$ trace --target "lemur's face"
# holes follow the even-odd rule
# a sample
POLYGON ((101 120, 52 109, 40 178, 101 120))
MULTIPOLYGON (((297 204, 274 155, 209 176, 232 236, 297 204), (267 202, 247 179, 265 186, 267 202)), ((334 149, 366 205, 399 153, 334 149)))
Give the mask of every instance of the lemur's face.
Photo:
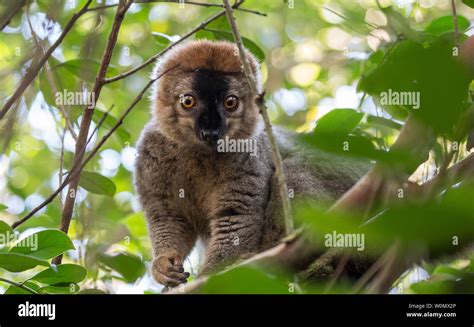
MULTIPOLYGON (((233 44, 220 42, 199 41, 187 43, 170 53, 160 65, 158 71, 164 71, 176 64, 179 65, 170 71, 159 80, 156 95, 156 117, 165 136, 179 143, 201 144, 206 146, 215 147, 218 140, 227 136, 232 139, 244 139, 252 136, 255 130, 258 118, 258 110, 241 69, 239 57, 233 44)), ((249 55, 254 72, 258 72, 255 59, 249 55)))

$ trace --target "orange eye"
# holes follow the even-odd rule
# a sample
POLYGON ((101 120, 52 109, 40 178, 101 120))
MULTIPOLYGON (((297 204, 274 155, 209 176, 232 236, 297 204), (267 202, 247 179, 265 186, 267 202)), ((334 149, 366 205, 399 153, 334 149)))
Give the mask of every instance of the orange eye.
POLYGON ((238 100, 236 96, 231 95, 226 98, 224 102, 224 106, 229 110, 234 110, 236 109, 238 104, 238 100))
POLYGON ((183 108, 190 109, 195 106, 196 102, 195 98, 191 95, 183 95, 181 96, 180 97, 180 102, 183 108))

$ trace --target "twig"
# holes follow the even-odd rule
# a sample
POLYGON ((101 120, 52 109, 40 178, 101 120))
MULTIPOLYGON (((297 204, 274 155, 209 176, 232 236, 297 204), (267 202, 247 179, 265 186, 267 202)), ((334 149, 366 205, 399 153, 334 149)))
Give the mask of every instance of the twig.
POLYGON ((4 278, 0 278, 0 281, 4 282, 22 289, 33 294, 39 294, 39 293, 29 287, 28 287, 23 284, 12 281, 4 278))
POLYGON ((90 8, 89 7, 87 11, 90 12, 100 10, 111 8, 117 7, 118 6, 118 2, 117 4, 113 4, 107 5, 98 6, 90 8))
MULTIPOLYGON (((174 42, 164 49, 158 53, 151 57, 141 64, 133 68, 128 71, 109 78, 105 79, 104 83, 107 84, 120 80, 129 76, 135 73, 145 67, 154 62, 160 57, 178 44, 182 42, 209 24, 225 14, 225 10, 224 10, 209 17, 194 28, 184 35, 178 40, 174 42)), ((237 8, 245 1, 240 0, 232 7, 237 8)))
POLYGON ((358 280, 353 286, 352 290, 356 293, 359 293, 375 274, 381 270, 387 262, 391 256, 393 256, 396 249, 395 245, 385 251, 385 253, 381 256, 378 259, 358 280))
POLYGON ((462 177, 474 177, 474 152, 467 156, 467 157, 455 164, 445 170, 444 173, 437 175, 425 183, 421 185, 420 189, 416 192, 424 193, 435 194, 442 186, 446 180, 450 181, 451 183, 455 183, 459 181, 462 177))
POLYGON ((325 288, 325 293, 329 292, 340 277, 344 271, 344 269, 350 258, 350 253, 345 253, 343 254, 341 259, 336 268, 333 275, 325 288))
POLYGON ((97 133, 99 129, 105 121, 106 119, 109 115, 110 111, 114 108, 114 105, 112 105, 107 111, 103 113, 103 115, 94 129, 86 142, 86 144, 89 144, 95 134, 96 133, 97 133))
POLYGON ((17 103, 14 107, 11 114, 7 117, 7 119, 5 123, 2 127, 0 134, 0 139, 2 139, 3 140, 0 154, 2 154, 6 153, 8 147, 13 137, 14 131, 14 125, 20 104, 21 103, 17 103))
POLYGON ((225 9, 228 21, 231 27, 233 36, 239 51, 240 58, 242 62, 246 79, 251 91, 255 97, 256 103, 259 107, 262 116, 264 121, 265 127, 271 147, 273 160, 275 165, 275 174, 278 180, 278 184, 279 188, 285 225, 285 231, 288 236, 294 229, 291 213, 291 206, 284 174, 282 160, 276 140, 272 128, 266 107, 263 98, 264 94, 259 92, 255 80, 252 78, 250 66, 243 46, 241 37, 233 14, 233 10, 228 0, 224 0, 225 9))
MULTIPOLYGON (((215 7, 224 8, 224 5, 219 4, 207 3, 192 1, 182 0, 184 1, 176 0, 136 0, 135 3, 158 3, 156 2, 172 3, 187 4, 200 6, 207 7, 215 7)), ((244 8, 235 8, 235 9, 243 12, 247 12, 263 16, 268 16, 266 15, 268 14, 257 11, 244 8)), ((99 6, 92 8, 88 9, 88 11, 91 11, 105 9, 117 6, 119 4, 110 4, 112 5, 107 5, 99 6)))
POLYGON ((13 18, 21 9, 26 3, 26 0, 20 0, 16 2, 14 7, 9 10, 7 8, 6 13, 4 16, 0 18, 0 31, 1 31, 10 23, 13 18))
MULTIPOLYGON (((58 89, 50 66, 48 60, 45 63, 44 69, 46 76, 54 94, 58 94, 58 89)), ((64 106, 63 104, 57 105, 65 120, 67 130, 68 129, 75 141, 77 141, 77 136, 64 106)), ((31 22, 29 10, 29 5, 27 8, 27 21, 32 35, 36 45, 40 50, 42 55, 44 56, 45 52, 43 47, 33 27, 31 22)))
MULTIPOLYGON (((64 143, 66 132, 66 128, 63 128, 63 131, 61 137, 61 142, 60 159, 60 163, 58 177, 58 184, 61 185, 63 181, 64 161, 64 156, 65 150, 64 152, 65 143, 64 143)), ((60 195, 59 200, 61 205, 61 209, 62 209, 63 201, 61 194, 58 195, 60 195)))
POLYGON ((4 106, 0 112, 0 121, 4 117, 11 107, 18 99, 23 93, 37 75, 45 63, 54 51, 61 43, 66 36, 72 28, 75 23, 87 10, 92 1, 93 0, 88 0, 82 9, 78 12, 74 14, 65 27, 63 31, 59 37, 54 43, 46 52, 36 65, 31 67, 14 93, 7 101, 4 106))
POLYGON ((144 94, 153 83, 171 70, 177 66, 174 66, 160 74, 157 78, 151 80, 145 87, 138 95, 131 104, 121 116, 116 123, 107 134, 103 136, 101 140, 95 146, 84 160, 80 166, 78 163, 74 164, 69 173, 64 180, 54 192, 46 199, 40 204, 32 210, 20 220, 12 224, 12 228, 16 228, 28 220, 36 214, 40 210, 54 200, 54 199, 68 184, 71 179, 72 178, 78 175, 78 174, 100 149, 103 144, 109 139, 116 130, 123 122, 126 117, 140 100, 142 99, 144 94))
MULTIPOLYGON (((106 74, 112 57, 112 53, 117 41, 119 31, 124 18, 127 11, 133 2, 133 0, 129 1, 121 1, 117 9, 111 31, 108 38, 107 44, 104 51, 99 69, 97 74, 92 93, 89 100, 93 100, 86 106, 82 118, 77 142, 75 152, 73 164, 81 163, 86 149, 86 144, 90 126, 95 108, 89 105, 92 103, 96 104, 104 84, 104 79, 106 74)), ((75 200, 75 196, 79 182, 80 173, 70 179, 69 186, 61 217, 60 229, 67 234, 72 216, 75 200)), ((59 256, 52 260, 54 264, 60 264, 63 256, 59 256)))
POLYGON ((455 44, 458 49, 459 47, 459 33, 458 20, 455 0, 451 0, 451 5, 453 17, 454 33, 455 44))

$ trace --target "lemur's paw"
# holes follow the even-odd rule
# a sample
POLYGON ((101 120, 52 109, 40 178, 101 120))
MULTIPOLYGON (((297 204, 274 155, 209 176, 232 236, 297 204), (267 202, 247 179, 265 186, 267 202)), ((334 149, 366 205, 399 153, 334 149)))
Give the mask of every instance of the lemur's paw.
POLYGON ((186 283, 189 273, 184 271, 182 263, 183 261, 179 254, 175 252, 168 252, 168 253, 157 256, 154 260, 152 264, 152 274, 155 280, 159 283, 170 287, 174 287, 182 283, 186 283))

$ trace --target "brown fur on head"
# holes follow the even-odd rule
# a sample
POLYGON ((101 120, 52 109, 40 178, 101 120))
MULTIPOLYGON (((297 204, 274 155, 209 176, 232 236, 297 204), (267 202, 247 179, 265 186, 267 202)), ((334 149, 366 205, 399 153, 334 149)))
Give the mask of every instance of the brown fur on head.
MULTIPOLYGON (((171 69, 157 81, 153 95, 153 115, 159 126, 162 133, 168 138, 180 144, 205 144, 214 146, 217 139, 228 137, 232 139, 242 139, 252 137, 256 130, 259 119, 259 113, 250 89, 246 81, 238 51, 235 44, 223 41, 198 40, 185 42, 171 49, 157 64, 155 70, 155 77, 161 73, 171 69), (230 109, 225 106, 235 102, 225 102, 232 96, 237 97, 237 103, 234 108, 230 109), (192 108, 186 108, 182 102, 191 103, 190 96, 195 100, 192 108)), ((247 51, 247 57, 252 69, 252 77, 257 84, 257 89, 261 92, 261 82, 258 62, 254 56, 247 51)))

